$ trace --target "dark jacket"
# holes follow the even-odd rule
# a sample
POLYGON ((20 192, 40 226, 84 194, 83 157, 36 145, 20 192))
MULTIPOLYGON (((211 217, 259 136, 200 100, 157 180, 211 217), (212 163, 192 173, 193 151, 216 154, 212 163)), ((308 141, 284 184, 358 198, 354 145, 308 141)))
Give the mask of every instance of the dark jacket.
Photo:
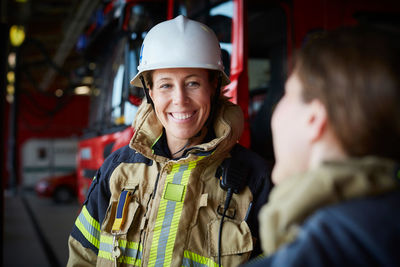
MULTIPOLYGON (((335 197, 337 204, 325 205, 320 201, 324 207, 315 210, 303 222, 294 241, 288 243, 278 248, 279 249, 268 257, 255 259, 244 266, 283 266, 287 267, 296 266, 400 266, 400 255, 399 251, 400 237, 400 214, 399 210, 400 198, 400 180, 396 181, 397 166, 392 169, 384 167, 381 161, 368 159, 371 164, 365 164, 366 160, 359 162, 359 166, 364 163, 363 167, 369 165, 376 172, 366 171, 367 177, 360 176, 360 180, 367 179, 373 183, 366 183, 360 188, 360 183, 356 186, 356 183, 350 184, 350 179, 355 179, 355 176, 347 175, 344 164, 335 164, 327 173, 334 177, 340 171, 344 175, 340 183, 332 183, 335 197), (352 186, 358 187, 365 192, 363 196, 353 197, 344 201, 344 190, 352 186), (380 193, 367 193, 367 184, 374 190, 386 183, 386 192, 380 193)), ((322 178, 321 176, 314 179, 327 179, 328 175, 322 178)), ((312 205, 317 206, 317 198, 312 205)), ((324 201, 328 201, 328 197, 324 197, 324 201)), ((358 176, 363 172, 358 171, 358 176)), ((353 168, 356 164, 350 164, 353 168)), ((316 190, 323 192, 320 188, 316 190)))

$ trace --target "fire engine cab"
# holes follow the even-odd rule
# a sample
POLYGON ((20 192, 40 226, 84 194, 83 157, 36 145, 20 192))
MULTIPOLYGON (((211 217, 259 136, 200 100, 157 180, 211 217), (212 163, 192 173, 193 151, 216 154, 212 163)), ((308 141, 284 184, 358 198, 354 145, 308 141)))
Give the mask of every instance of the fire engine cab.
POLYGON ((273 0, 269 1, 253 0, 207 0, 127 1, 110 1, 95 12, 100 15, 102 23, 94 21, 88 31, 82 36, 81 49, 87 60, 84 73, 94 77, 93 92, 90 107, 89 125, 78 146, 78 169, 79 199, 83 203, 88 188, 94 175, 104 160, 111 152, 128 143, 134 131, 130 126, 143 96, 141 89, 130 85, 129 81, 136 74, 141 44, 148 30, 157 23, 181 14, 206 24, 215 31, 219 39, 226 73, 230 76, 231 83, 225 87, 225 95, 241 107, 245 115, 245 130, 241 139, 241 144, 252 149, 269 161, 273 162, 272 139, 270 129, 270 119, 274 108, 282 94, 287 75, 291 68, 293 55, 306 39, 316 37, 318 33, 345 25, 366 24, 392 24, 398 22, 396 18, 399 8, 395 1, 383 0, 378 2, 370 0, 361 1, 353 0, 345 1, 309 0, 273 0))

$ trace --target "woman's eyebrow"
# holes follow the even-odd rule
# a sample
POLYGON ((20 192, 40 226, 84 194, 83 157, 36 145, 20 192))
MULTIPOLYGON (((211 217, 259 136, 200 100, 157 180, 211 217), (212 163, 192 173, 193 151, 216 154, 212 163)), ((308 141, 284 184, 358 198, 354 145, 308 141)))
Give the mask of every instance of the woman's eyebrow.
POLYGON ((195 74, 190 74, 186 76, 185 75, 185 79, 187 79, 193 77, 199 77, 199 75, 195 74))
POLYGON ((156 82, 169 81, 173 79, 169 77, 160 77, 162 78, 158 78, 154 81, 156 82))
MULTIPOLYGON (((174 79, 173 78, 166 76, 165 77, 157 78, 156 77, 155 82, 169 81, 174 79)), ((184 79, 193 78, 191 77, 197 78, 200 76, 196 74, 190 74, 186 76, 185 75, 184 79)))

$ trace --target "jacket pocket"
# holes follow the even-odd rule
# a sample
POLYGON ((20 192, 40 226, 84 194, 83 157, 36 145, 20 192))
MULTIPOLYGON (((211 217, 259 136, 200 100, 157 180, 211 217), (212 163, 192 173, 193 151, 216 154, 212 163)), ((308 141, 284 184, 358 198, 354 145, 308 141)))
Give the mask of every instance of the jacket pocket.
MULTIPOLYGON (((245 221, 240 221, 228 219, 225 219, 223 225, 222 229, 221 242, 221 258, 223 266, 230 266, 237 265, 241 263, 246 261, 249 257, 253 248, 253 241, 251 233, 249 227, 245 221)), ((219 219, 212 220, 207 226, 208 228, 208 233, 207 240, 209 253, 210 257, 215 257, 213 258, 218 259, 218 243, 220 224, 221 220, 219 219)))
MULTIPOLYGON (((125 221, 120 230, 116 236, 116 240, 120 253, 118 260, 121 263, 129 264, 127 266, 134 265, 135 261, 139 259, 141 255, 138 244, 129 240, 128 239, 128 233, 140 209, 140 205, 134 197, 129 203, 125 221)), ((112 201, 108 207, 106 216, 101 228, 100 244, 98 256, 97 265, 106 266, 114 266, 114 258, 111 256, 114 248, 114 237, 112 232, 112 228, 117 210, 118 201, 112 201)))

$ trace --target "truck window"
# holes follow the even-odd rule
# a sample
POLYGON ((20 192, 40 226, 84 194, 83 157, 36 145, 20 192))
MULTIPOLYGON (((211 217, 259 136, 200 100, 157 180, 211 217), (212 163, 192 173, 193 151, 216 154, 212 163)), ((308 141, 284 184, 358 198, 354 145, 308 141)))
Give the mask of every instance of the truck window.
POLYGON ((286 14, 279 4, 263 1, 248 1, 248 66, 249 88, 249 117, 251 137, 251 149, 261 155, 268 160, 274 160, 271 134, 270 121, 274 107, 282 95, 287 72, 287 54, 286 47, 287 43, 286 34, 287 29, 286 24, 286 14))

